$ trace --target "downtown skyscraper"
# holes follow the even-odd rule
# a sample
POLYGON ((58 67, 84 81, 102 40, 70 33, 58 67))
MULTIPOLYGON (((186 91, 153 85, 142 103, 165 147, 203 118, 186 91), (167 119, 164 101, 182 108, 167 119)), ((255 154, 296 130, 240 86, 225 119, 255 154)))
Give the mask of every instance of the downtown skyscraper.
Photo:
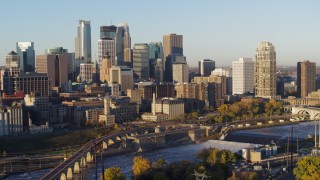
POLYGON ((32 42, 17 42, 16 45, 16 49, 17 53, 20 57, 20 67, 19 65, 20 70, 22 73, 29 72, 34 72, 35 70, 35 56, 34 43, 32 42))
POLYGON ((182 56, 183 54, 183 37, 182 35, 172 34, 168 34, 163 36, 163 49, 165 69, 165 81, 168 82, 172 82, 173 80, 172 67, 173 69, 173 63, 175 63, 175 58, 178 54, 178 56, 182 56))
POLYGON ((132 63, 131 48, 131 39, 129 31, 129 26, 125 23, 119 23, 117 27, 117 30, 115 35, 116 51, 116 61, 115 65, 120 66, 126 64, 130 64, 132 63))
POLYGON ((80 20, 79 19, 79 24, 77 30, 77 36, 75 39, 75 62, 76 60, 75 66, 77 70, 77 72, 79 68, 81 63, 91 62, 91 30, 90 21, 80 20))
POLYGON ((275 47, 269 42, 260 42, 256 50, 255 59, 254 72, 255 92, 255 96, 270 99, 277 99, 276 92, 276 54, 275 47))

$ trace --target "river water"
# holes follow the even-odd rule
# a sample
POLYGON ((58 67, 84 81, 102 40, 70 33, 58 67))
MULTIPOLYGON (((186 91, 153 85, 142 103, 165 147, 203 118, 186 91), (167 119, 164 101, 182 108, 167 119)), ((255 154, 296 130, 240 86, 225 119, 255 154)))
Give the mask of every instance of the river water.
MULTIPOLYGON (((155 161, 162 158, 168 163, 174 162, 182 160, 189 160, 195 162, 200 160, 196 156, 197 152, 203 148, 216 147, 220 149, 229 149, 235 152, 240 150, 243 148, 252 147, 256 144, 242 143, 224 141, 210 140, 200 144, 190 144, 176 147, 172 147, 163 149, 155 150, 147 152, 143 152, 141 155, 151 161, 155 161)), ((282 138, 286 138, 290 129, 293 125, 295 131, 299 138, 305 138, 309 135, 314 135, 314 122, 307 122, 298 124, 258 129, 246 130, 234 132, 233 133, 245 134, 255 136, 278 136, 282 138)), ((127 179, 131 176, 132 160, 137 154, 125 154, 121 155, 104 158, 104 167, 106 168, 110 167, 117 166, 121 168, 123 173, 126 175, 127 179)), ((16 174, 11 176, 5 179, 12 180, 17 180, 38 179, 47 172, 51 170, 49 169, 26 173, 16 174)), ((86 179, 95 179, 95 168, 92 166, 87 169, 86 179)), ((98 175, 101 176, 101 164, 99 161, 98 166, 98 175)))

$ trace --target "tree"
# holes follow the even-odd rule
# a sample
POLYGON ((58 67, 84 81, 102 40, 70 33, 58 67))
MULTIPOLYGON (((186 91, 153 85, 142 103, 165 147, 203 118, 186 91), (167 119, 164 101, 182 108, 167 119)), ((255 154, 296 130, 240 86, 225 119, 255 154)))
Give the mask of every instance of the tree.
POLYGON ((103 176, 104 174, 104 179, 107 180, 125 180, 126 177, 125 176, 121 171, 122 170, 118 167, 110 167, 112 168, 108 168, 105 170, 103 176))
POLYGON ((133 162, 133 164, 132 171, 135 176, 137 176, 141 175, 145 173, 151 168, 151 164, 149 160, 146 159, 141 156, 136 156, 138 157, 134 157, 133 162))
POLYGON ((297 180, 302 179, 300 180, 308 179, 313 180, 320 179, 320 157, 318 156, 307 156, 298 160, 297 165, 297 166, 298 167, 294 168, 293 172, 296 177, 297 180))
POLYGON ((163 158, 161 158, 159 159, 153 163, 153 167, 156 168, 160 168, 160 169, 165 167, 167 164, 163 158))

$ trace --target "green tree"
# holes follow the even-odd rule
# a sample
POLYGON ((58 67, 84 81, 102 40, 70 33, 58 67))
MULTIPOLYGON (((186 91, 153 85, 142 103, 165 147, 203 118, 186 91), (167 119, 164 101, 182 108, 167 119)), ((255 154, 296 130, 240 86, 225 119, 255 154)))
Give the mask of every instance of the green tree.
POLYGON ((161 158, 159 159, 153 163, 153 167, 156 168, 160 168, 160 169, 165 167, 167 164, 163 158, 161 158))
POLYGON ((217 148, 212 148, 211 150, 210 148, 210 152, 209 155, 207 159, 207 163, 211 164, 209 165, 214 165, 216 163, 220 162, 218 155, 219 155, 220 150, 217 148))
POLYGON ((298 160, 297 165, 297 166, 298 167, 294 168, 293 172, 297 180, 304 180, 306 179, 311 180, 315 180, 320 179, 320 157, 318 156, 307 156, 298 160))
POLYGON ((150 170, 151 166, 151 165, 150 161, 146 159, 141 156, 136 156, 138 157, 134 157, 133 162, 133 164, 132 171, 135 176, 137 176, 141 175, 145 173, 149 170, 150 170))
POLYGON ((121 171, 122 170, 118 167, 110 167, 112 168, 108 168, 105 170, 103 176, 104 174, 104 179, 107 180, 125 180, 126 177, 125 176, 121 171))

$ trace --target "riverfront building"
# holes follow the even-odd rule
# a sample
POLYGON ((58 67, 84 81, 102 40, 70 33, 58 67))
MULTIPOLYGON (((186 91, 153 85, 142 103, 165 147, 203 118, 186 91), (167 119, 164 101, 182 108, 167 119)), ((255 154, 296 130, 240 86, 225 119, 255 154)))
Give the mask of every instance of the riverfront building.
POLYGON ((254 70, 255 92, 255 96, 270 99, 278 99, 278 96, 276 94, 276 54, 275 47, 269 42, 260 42, 256 50, 255 61, 254 70))

